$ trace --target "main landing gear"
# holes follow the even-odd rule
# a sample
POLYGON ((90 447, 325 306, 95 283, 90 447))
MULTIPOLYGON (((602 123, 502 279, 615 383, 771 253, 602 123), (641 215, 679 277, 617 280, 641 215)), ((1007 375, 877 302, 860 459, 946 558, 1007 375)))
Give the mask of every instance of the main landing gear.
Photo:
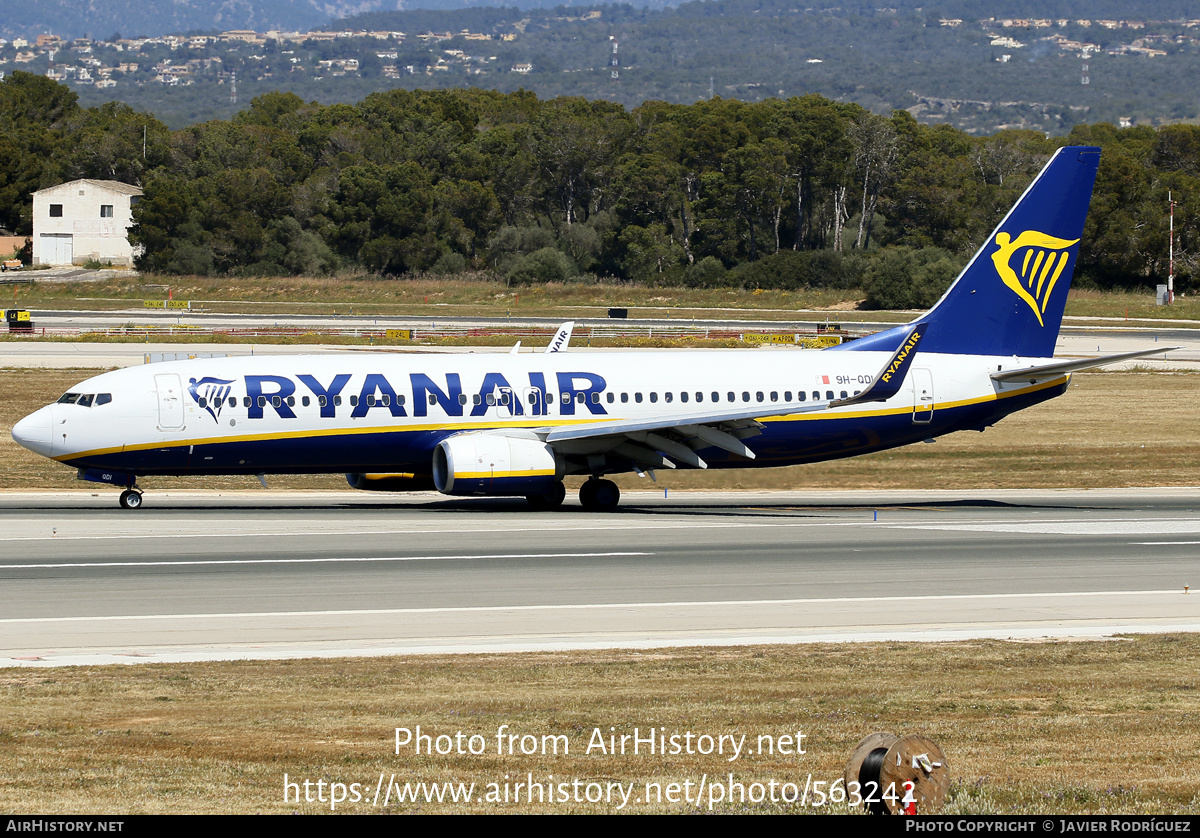
POLYGON ((579 493, 580 502, 585 510, 592 511, 611 511, 617 508, 620 497, 620 491, 616 484, 609 480, 594 478, 590 478, 581 487, 579 493))
POLYGON ((566 492, 565 487, 562 481, 555 481, 552 487, 543 494, 529 495, 525 497, 534 510, 545 511, 556 509, 561 506, 565 498, 566 492))
POLYGON ((143 499, 141 490, 134 488, 129 488, 122 492, 119 498, 120 506, 125 509, 139 509, 142 505, 143 499))

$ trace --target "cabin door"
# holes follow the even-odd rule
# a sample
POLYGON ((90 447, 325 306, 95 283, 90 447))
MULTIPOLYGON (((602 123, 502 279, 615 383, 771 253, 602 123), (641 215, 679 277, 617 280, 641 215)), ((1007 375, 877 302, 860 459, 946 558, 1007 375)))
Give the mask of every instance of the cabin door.
POLYGON ((932 420, 934 408, 934 393, 931 369, 923 368, 914 368, 910 371, 914 388, 913 422, 919 424, 928 424, 932 420))
POLYGON ((176 374, 159 374, 154 376, 158 399, 158 424, 159 430, 168 431, 178 431, 184 428, 184 413, 183 392, 180 381, 180 377, 176 374))

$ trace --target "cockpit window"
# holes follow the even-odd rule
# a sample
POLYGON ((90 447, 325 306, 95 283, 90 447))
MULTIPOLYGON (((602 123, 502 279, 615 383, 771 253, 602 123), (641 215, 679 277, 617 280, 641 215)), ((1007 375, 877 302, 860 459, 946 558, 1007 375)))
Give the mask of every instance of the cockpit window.
POLYGON ((94 394, 82 394, 76 403, 77 404, 84 407, 91 407, 94 399, 94 394))
POLYGON ((95 405, 98 406, 104 405, 112 402, 112 395, 109 393, 101 393, 96 396, 95 405))
POLYGON ((80 394, 76 393, 66 393, 58 399, 58 403, 63 404, 74 404, 78 399, 80 394))

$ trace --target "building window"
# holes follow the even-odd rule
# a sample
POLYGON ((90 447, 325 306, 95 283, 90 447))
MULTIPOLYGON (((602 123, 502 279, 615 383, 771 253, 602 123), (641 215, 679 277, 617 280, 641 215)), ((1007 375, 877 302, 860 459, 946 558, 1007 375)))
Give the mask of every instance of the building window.
POLYGON ((49 216, 53 218, 58 218, 63 217, 63 204, 51 204, 49 207, 49 216))
POLYGON ((114 217, 114 205, 100 205, 100 218, 110 218, 114 217))

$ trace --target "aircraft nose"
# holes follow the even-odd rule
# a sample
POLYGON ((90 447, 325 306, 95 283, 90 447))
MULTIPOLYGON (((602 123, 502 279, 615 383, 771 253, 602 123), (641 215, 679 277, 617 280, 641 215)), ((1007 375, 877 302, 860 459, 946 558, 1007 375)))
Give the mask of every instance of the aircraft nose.
POLYGON ((48 406, 42 408, 17 422, 12 431, 12 437, 17 443, 30 450, 47 457, 51 456, 53 434, 52 413, 52 408, 48 406))

